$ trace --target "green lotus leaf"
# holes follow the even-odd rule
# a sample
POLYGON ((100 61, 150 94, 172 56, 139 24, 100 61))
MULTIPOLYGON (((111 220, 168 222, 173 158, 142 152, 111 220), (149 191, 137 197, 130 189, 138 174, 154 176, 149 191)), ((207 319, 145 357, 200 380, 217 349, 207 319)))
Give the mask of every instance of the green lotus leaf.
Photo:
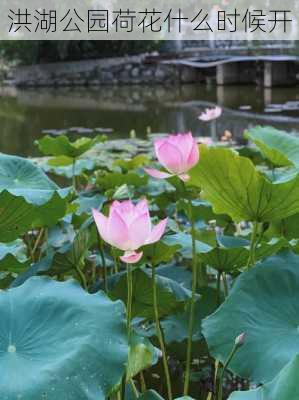
POLYGON ((67 208, 67 197, 63 198, 56 192, 52 192, 54 193, 51 199, 46 203, 40 206, 29 203, 21 196, 16 196, 5 190, 0 193, 0 242, 10 242, 16 239, 25 233, 30 229, 34 227, 52 226, 61 218, 65 215, 67 208))
POLYGON ((138 397, 138 400, 164 400, 156 391, 152 390, 147 390, 138 397))
POLYGON ((84 261, 87 255, 90 244, 90 236, 88 230, 80 230, 77 234, 72 243, 67 243, 55 253, 52 261, 51 272, 56 273, 64 273, 69 272, 73 270, 77 270, 84 265, 84 261))
MULTIPOLYGON (((153 302, 152 279, 150 270, 138 268, 133 271, 133 295, 132 316, 148 318, 154 320, 153 302)), ((157 289, 159 302, 158 305, 160 318, 175 311, 182 311, 189 300, 191 296, 191 292, 178 284, 177 282, 163 276, 157 275, 157 289)), ((127 294, 126 273, 121 273, 114 276, 109 280, 109 295, 115 299, 120 299, 125 302, 127 298, 127 294)))
POLYGON ((140 372, 148 368, 157 363, 158 359, 158 350, 151 343, 148 338, 133 333, 130 340, 129 355, 128 359, 127 372, 126 379, 128 380, 132 378, 140 372))
POLYGON ((272 381, 254 390, 239 392, 233 392, 228 400, 291 400, 299 398, 299 388, 298 384, 299 374, 299 355, 297 355, 291 362, 286 365, 272 381))
POLYGON ((47 176, 41 169, 28 160, 21 157, 0 154, 0 192, 6 190, 11 194, 15 196, 22 196, 28 203, 41 206, 44 205, 50 201, 55 193, 58 193, 64 199, 67 195, 70 189, 61 189, 51 180, 47 176))
POLYGON ((60 221, 58 224, 48 230, 48 236, 46 245, 55 249, 57 249, 63 247, 64 245, 72 243, 76 235, 75 231, 72 224, 69 223, 64 221, 60 221))
POLYGON ((39 262, 32 264, 30 268, 26 272, 16 279, 17 284, 19 284, 30 277, 37 274, 47 272, 51 275, 68 273, 76 271, 77 276, 84 267, 89 248, 93 243, 93 238, 90 237, 90 232, 86 229, 80 229, 76 235, 72 230, 68 230, 62 233, 60 228, 57 226, 50 231, 48 243, 49 247, 47 250, 47 256, 39 262), (63 245, 58 249, 59 244, 63 245))
POLYGON ((264 155, 267 158, 276 166, 291 166, 299 167, 299 139, 295 136, 288 133, 284 131, 278 130, 272 127, 266 127, 259 126, 252 128, 245 132, 245 136, 253 141, 257 145, 264 155))
MULTIPOLYGON (((192 217, 195 221, 202 220, 207 223, 213 220, 215 220, 218 226, 222 226, 226 224, 232 220, 226 215, 218 215, 213 212, 212 205, 208 202, 204 200, 197 200, 192 202, 192 217)), ((189 200, 182 199, 177 202, 177 209, 178 211, 182 210, 190 220, 190 211, 189 200)))
MULTIPOLYGON (((183 232, 180 232, 173 235, 167 235, 163 237, 162 242, 169 246, 175 246, 176 248, 180 248, 180 252, 184 258, 188 258, 191 259, 192 257, 192 239, 191 235, 183 232)), ((196 249, 198 254, 203 253, 210 251, 212 247, 209 245, 203 242, 196 240, 196 249)))
MULTIPOLYGON (((190 310, 188 307, 188 311, 182 313, 172 314, 166 317, 161 323, 165 339, 166 344, 174 343, 175 342, 180 343, 188 338, 188 330, 190 314, 190 310)), ((196 322, 194 326, 192 340, 197 341, 202 338, 201 331, 201 320, 196 318, 196 322)), ((195 311, 197 317, 201 305, 197 301, 195 311)))
POLYGON ((274 221, 271 223, 267 232, 267 235, 271 237, 279 235, 284 236, 287 240, 298 239, 299 237, 299 214, 296 214, 282 220, 274 221))
POLYGON ((123 397, 124 397, 124 400, 136 400, 136 398, 139 398, 139 393, 137 387, 137 393, 135 392, 135 388, 133 389, 131 382, 127 382, 125 386, 125 393, 123 397))
POLYGON ((259 149, 255 147, 242 146, 237 148, 237 151, 239 155, 250 159, 256 165, 264 164, 265 163, 265 159, 263 155, 259 149))
POLYGON ((121 380, 124 373, 128 355, 124 305, 120 302, 113 302, 102 292, 91 295, 85 292, 74 281, 57 282, 47 278, 35 277, 28 280, 21 286, 0 293, 0 310, 1 314, 0 333, 0 365, 2 369, 0 380, 0 397, 4 400, 14 400, 20 398, 24 400, 58 399, 81 400, 104 400, 121 380))
POLYGON ((50 227, 54 225, 59 220, 64 217, 68 210, 69 190, 55 191, 53 195, 48 202, 36 208, 36 215, 35 219, 32 223, 32 226, 36 228, 45 226, 50 227))
POLYGON ((140 154, 128 160, 120 159, 114 161, 114 165, 118 166, 124 170, 124 171, 128 171, 136 169, 144 166, 149 164, 150 160, 147 155, 143 154, 140 154))
POLYGON ((0 272, 0 288, 1 290, 5 290, 13 283, 14 279, 13 274, 9 272, 5 272, 4 271, 0 272))
POLYGON ((190 183, 203 189, 205 197, 213 206, 215 212, 219 214, 226 214, 230 215, 232 219, 238 222, 243 220, 265 222, 282 219, 297 213, 299 210, 299 176, 293 174, 287 179, 281 179, 271 182, 267 177, 257 170, 252 162, 248 159, 240 156, 231 149, 216 147, 208 147, 200 145, 201 157, 199 164, 191 170, 191 176, 190 183))
POLYGON ((101 142, 105 139, 100 135, 93 138, 82 137, 73 142, 71 142, 67 136, 63 135, 58 136, 54 137, 47 135, 41 139, 36 142, 40 151, 45 155, 58 156, 66 156, 72 158, 77 158, 93 147, 97 143, 101 142))
POLYGON ((28 160, 20 157, 1 154, 0 157, 0 241, 5 242, 9 242, 14 240, 31 228, 35 227, 50 226, 54 225, 57 221, 65 215, 67 208, 67 204, 69 189, 61 189, 52 181, 47 177, 43 171, 28 160))
POLYGON ((211 354, 223 363, 226 359, 233 346, 235 338, 242 332, 246 332, 246 341, 232 360, 229 368, 236 374, 258 383, 264 383, 270 381, 299 351, 298 319, 299 311, 298 295, 299 291, 299 256, 289 252, 283 252, 278 255, 269 258, 262 263, 241 275, 237 280, 228 298, 216 312, 203 321, 203 333, 207 341, 211 354))
POLYGON ((45 165, 46 165, 49 167, 62 167, 73 166, 74 162, 74 159, 70 157, 62 155, 62 156, 53 157, 48 159, 45 165))
POLYGON ((85 221, 91 217, 92 208, 96 209, 101 210, 103 206, 107 199, 106 197, 100 194, 94 193, 84 192, 79 194, 79 196, 70 204, 76 208, 72 214, 72 223, 75 228, 80 228, 85 221))
POLYGON ((183 287, 191 290, 192 284, 192 274, 191 270, 184 266, 180 266, 175 263, 170 263, 156 268, 156 271, 158 275, 163 276, 172 280, 178 283, 183 287))
MULTIPOLYGON (((219 236, 217 239, 218 245, 206 253, 201 253, 200 256, 201 260, 206 264, 220 271, 229 272, 242 267, 246 266, 250 252, 250 243, 249 241, 239 237, 229 236, 219 236)), ((288 246, 288 242, 283 238, 274 238, 267 242, 262 242, 258 244, 256 249, 255 258, 257 260, 265 258, 279 251, 283 246, 288 246)))
POLYGON ((78 205, 78 208, 75 214, 78 215, 85 214, 89 214, 90 216, 92 208, 101 209, 106 200, 106 197, 101 194, 93 193, 89 194, 87 193, 83 193, 78 196, 78 197, 73 203, 78 205))
POLYGON ((131 186, 127 186, 129 185, 125 184, 118 187, 113 189, 114 188, 108 189, 105 193, 106 197, 112 200, 123 200, 134 197, 134 188, 131 186))
POLYGON ((165 203, 167 205, 166 206, 174 200, 176 194, 176 190, 175 189, 168 181, 169 180, 162 180, 151 178, 149 178, 148 183, 146 188, 148 195, 154 198, 158 206, 163 208, 165 203))
POLYGON ((0 242, 10 242, 14 240, 29 230, 36 215, 36 210, 34 206, 26 202, 23 197, 18 197, 14 196, 7 191, 3 191, 0 195, 0 242))
POLYGON ((77 159, 73 168, 73 159, 64 157, 58 157, 54 159, 51 159, 46 163, 42 165, 42 169, 46 172, 49 172, 59 176, 63 176, 69 179, 74 176, 72 175, 79 176, 86 171, 90 171, 94 170, 96 165, 96 161, 92 159, 77 159))
POLYGON ((18 273, 23 271, 29 266, 30 262, 27 256, 27 249, 24 243, 20 238, 12 242, 4 244, 5 243, 0 243, 0 271, 6 271, 18 273))
MULTIPOLYGON (((190 314, 190 307, 188 306, 184 312, 180 313, 173 314, 166 317, 161 323, 163 330, 166 343, 169 344, 175 342, 180 343, 188 338, 188 334, 190 314)), ((216 310, 217 306, 217 294, 215 289, 208 287, 201 289, 201 297, 197 300, 195 308, 195 321, 192 338, 193 341, 198 341, 203 338, 202 334, 201 329, 202 320, 216 310)))
POLYGON ((247 247, 250 243, 246 240, 242 238, 236 237, 227 237, 217 237, 217 242, 216 246, 209 251, 205 253, 200 254, 200 259, 206 264, 218 270, 227 272, 232 271, 246 265, 249 255, 249 248, 247 247))
POLYGON ((96 183, 100 188, 102 190, 115 189, 123 185, 133 186, 138 187, 146 185, 148 179, 147 175, 141 176, 134 172, 129 172, 124 174, 119 172, 111 172, 105 175, 97 174, 96 183))
POLYGON ((37 262, 32 264, 27 270, 19 274, 16 279, 14 279, 10 285, 10 287, 16 287, 21 285, 27 280, 32 277, 43 273, 48 271, 50 268, 52 264, 53 257, 53 253, 52 252, 48 254, 48 255, 37 262))
POLYGON ((155 266, 157 266, 162 263, 166 263, 172 260, 174 256, 181 247, 179 244, 169 245, 163 242, 162 240, 151 245, 145 246, 143 250, 143 255, 144 253, 143 259, 147 260, 148 261, 155 266))

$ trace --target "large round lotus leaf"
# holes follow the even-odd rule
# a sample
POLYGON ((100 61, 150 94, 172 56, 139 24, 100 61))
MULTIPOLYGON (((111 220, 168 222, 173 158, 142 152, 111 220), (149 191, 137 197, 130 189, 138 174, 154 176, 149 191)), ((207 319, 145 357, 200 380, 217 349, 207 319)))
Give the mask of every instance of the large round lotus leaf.
POLYGON ((246 332, 246 341, 232 360, 230 368, 233 372, 245 378, 249 378, 257 383, 270 381, 299 351, 299 256, 289 252, 285 252, 270 258, 240 276, 234 286, 229 297, 215 313, 203 321, 203 333, 207 341, 211 354, 216 358, 225 361, 233 346, 235 338, 242 332, 246 332))
POLYGON ((289 363, 288 363, 272 381, 254 390, 239 392, 235 392, 230 395, 229 400, 292 400, 299 399, 299 387, 298 383, 299 377, 299 355, 298 355, 289 363))
POLYGON ((128 356, 128 349, 123 305, 120 301, 112 302, 104 293, 88 294, 72 281, 59 283, 48 278, 35 277, 28 280, 21 286, 0 293, 0 312, 1 316, 0 329, 0 400, 59 400, 103 400, 115 386, 120 383, 128 356))
POLYGON ((288 174, 272 181, 258 170, 255 167, 251 160, 245 157, 240 157, 236 152, 231 149, 220 147, 207 147, 201 144, 200 148, 201 154, 201 160, 190 172, 190 183, 201 188, 206 199, 212 203, 214 212, 218 214, 227 214, 235 221, 239 222, 243 220, 265 222, 282 219, 295 214, 299 212, 299 175, 298 171, 288 174))
POLYGON ((69 189, 60 189, 54 182, 50 180, 44 172, 30 161, 22 157, 12 156, 4 154, 0 154, 0 191, 5 190, 15 196, 22 196, 29 203, 37 205, 43 205, 49 201, 53 196, 55 192, 58 192, 61 197, 65 197, 68 193, 69 189))
POLYGON ((50 226, 54 224, 65 215, 67 204, 67 196, 70 189, 61 189, 45 175, 43 171, 28 160, 20 157, 0 154, 0 242, 10 242, 22 235, 31 228, 35 227, 50 226))

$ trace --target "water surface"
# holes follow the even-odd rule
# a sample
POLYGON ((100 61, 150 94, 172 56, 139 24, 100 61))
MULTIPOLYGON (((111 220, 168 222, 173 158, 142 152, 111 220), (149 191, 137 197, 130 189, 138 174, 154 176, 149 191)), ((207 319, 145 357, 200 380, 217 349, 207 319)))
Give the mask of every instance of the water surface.
POLYGON ((295 88, 264 89, 253 86, 229 86, 223 87, 193 85, 164 87, 158 86, 132 86, 89 88, 73 88, 22 90, 7 88, 0 89, 0 151, 13 154, 26 155, 38 155, 34 140, 42 136, 44 130, 59 130, 72 127, 95 128, 112 128, 113 132, 108 134, 111 138, 128 136, 133 128, 139 137, 144 137, 149 129, 153 132, 181 132, 191 130, 195 135, 221 137, 225 129, 232 132, 235 138, 241 140, 244 129, 258 124, 271 125, 290 131, 299 131, 299 91, 295 88), (206 124, 199 121, 198 116, 205 107, 211 107, 218 104, 224 107, 224 114, 217 122, 206 124))

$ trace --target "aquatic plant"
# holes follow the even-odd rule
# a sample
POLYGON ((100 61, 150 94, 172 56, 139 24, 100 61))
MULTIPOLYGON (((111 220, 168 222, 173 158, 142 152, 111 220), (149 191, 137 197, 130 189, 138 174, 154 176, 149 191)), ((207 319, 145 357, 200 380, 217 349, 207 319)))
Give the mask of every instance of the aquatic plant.
POLYGON ((298 398, 299 310, 298 306, 299 270, 299 202, 298 137, 269 127, 254 127, 244 134, 255 146, 230 148, 230 142, 199 144, 190 132, 156 138, 154 144, 134 139, 105 142, 100 138, 72 142, 66 137, 40 139, 39 144, 41 151, 50 156, 32 160, 0 154, 0 363, 0 398, 4 400, 64 400, 132 399, 154 399, 241 400, 289 400, 298 398), (156 161, 154 153, 164 171, 151 168, 156 161), (62 188, 56 183, 55 174, 65 184, 62 188))

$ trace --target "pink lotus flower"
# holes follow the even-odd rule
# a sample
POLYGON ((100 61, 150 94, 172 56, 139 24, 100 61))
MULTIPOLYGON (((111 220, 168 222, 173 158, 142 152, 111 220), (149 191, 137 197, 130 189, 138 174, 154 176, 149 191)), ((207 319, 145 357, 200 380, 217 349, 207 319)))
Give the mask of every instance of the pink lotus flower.
POLYGON ((144 253, 141 252, 137 253, 136 250, 145 245, 157 242, 161 237, 165 230, 167 222, 167 218, 159 222, 156 226, 152 227, 147 201, 142 199, 138 204, 134 205, 131 201, 121 201, 123 202, 114 201, 110 207, 109 216, 107 217, 95 209, 91 210, 99 233, 103 240, 112 246, 124 251, 124 255, 119 258, 124 262, 129 263, 135 263, 139 261, 144 253))
POLYGON ((206 109, 199 117, 200 120, 207 122, 213 120, 214 120, 220 117, 222 113, 222 108, 217 106, 217 107, 209 109, 206 109))
POLYGON ((182 181, 186 181, 190 178, 187 173, 192 167, 196 165, 199 159, 199 151, 197 143, 193 137, 191 132, 184 134, 169 135, 168 137, 156 139, 154 143, 155 151, 157 157, 160 163, 168 172, 164 172, 154 169, 144 169, 152 177, 160 179, 165 179, 174 176, 178 176, 182 181))

